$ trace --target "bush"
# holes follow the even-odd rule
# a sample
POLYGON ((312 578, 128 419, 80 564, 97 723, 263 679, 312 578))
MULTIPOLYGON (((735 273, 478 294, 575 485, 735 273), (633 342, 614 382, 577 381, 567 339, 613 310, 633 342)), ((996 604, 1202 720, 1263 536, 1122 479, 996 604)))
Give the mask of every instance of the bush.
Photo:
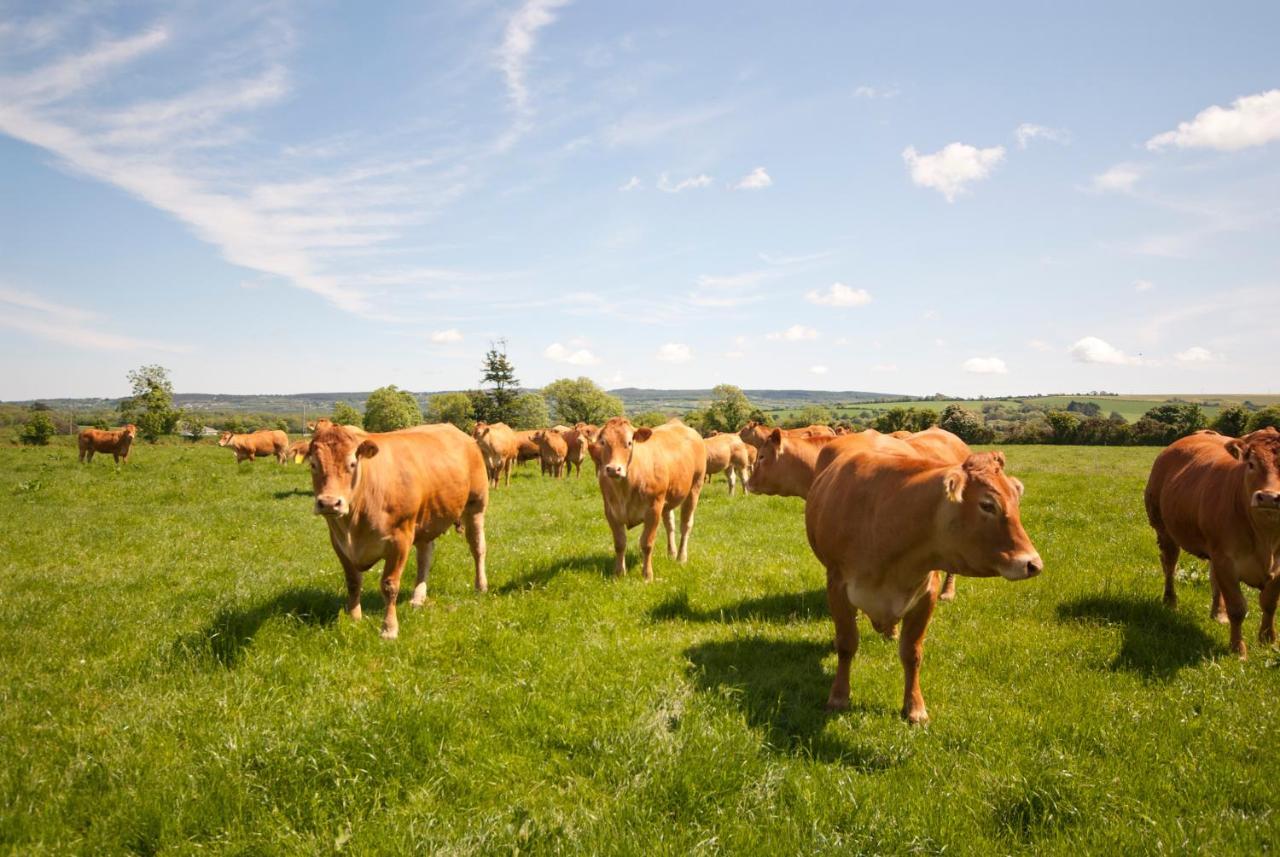
POLYGON ((136 424, 140 436, 153 444, 162 436, 172 434, 176 428, 181 414, 173 405, 173 388, 168 376, 168 370, 158 365, 147 365, 128 373, 128 379, 132 385, 133 395, 120 403, 121 416, 124 422, 136 424))
POLYGON ((1222 434, 1232 437, 1238 437, 1247 432, 1250 415, 1243 407, 1236 405, 1222 409, 1212 423, 1210 427, 1222 434))
POLYGON ((579 422, 601 424, 610 417, 624 415, 623 401, 603 390, 587 377, 581 377, 575 380, 567 378, 557 380, 543 388, 542 393, 557 421, 571 426, 579 422))
POLYGON ((331 419, 335 424, 342 425, 353 425, 359 427, 363 427, 363 418, 360 412, 348 403, 344 401, 340 401, 335 403, 331 419))
POLYGON ((461 430, 469 433, 474 425, 474 410, 471 396, 463 392, 449 392, 432 396, 429 401, 427 414, 428 422, 453 424, 461 430))
POLYGON ((423 423, 423 417, 415 397, 407 391, 399 390, 394 384, 374 390, 369 396, 366 403, 363 427, 369 432, 388 432, 411 427, 423 423))
POLYGON ((549 413, 546 401, 539 393, 525 393, 517 396, 511 401, 508 407, 509 419, 508 423, 511 428, 518 430, 542 428, 549 425, 549 413))
POLYGON ((196 442, 202 439, 204 435, 205 424, 202 418, 194 412, 188 411, 184 416, 182 423, 183 434, 192 442, 196 442))
POLYGON ((630 420, 634 426, 655 427, 663 424, 671 419, 671 415, 661 411, 653 410, 638 413, 631 417, 630 420))
POLYGON ((1251 416, 1248 423, 1247 428, 1249 432, 1257 431, 1264 428, 1271 427, 1280 428, 1280 406, 1272 405, 1258 411, 1251 416))
POLYGON ((26 422, 19 436, 22 444, 43 446, 48 444, 50 438, 56 433, 56 428, 48 413, 44 411, 35 411, 26 422))
POLYGON ((947 406, 944 410, 938 424, 940 428, 951 432, 967 443, 990 443, 994 438, 994 432, 985 426, 982 418, 958 405, 953 404, 947 406))

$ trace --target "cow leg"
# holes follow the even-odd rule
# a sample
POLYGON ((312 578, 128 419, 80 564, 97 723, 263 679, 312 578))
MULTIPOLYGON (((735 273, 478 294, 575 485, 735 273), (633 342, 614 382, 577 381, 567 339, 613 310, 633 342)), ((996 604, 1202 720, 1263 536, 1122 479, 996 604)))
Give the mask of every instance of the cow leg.
POLYGON ((87 450, 87 456, 86 460, 89 464, 92 462, 95 451, 92 449, 87 450))
POLYGON ((1221 589, 1217 580, 1213 575, 1211 570, 1210 576, 1211 590, 1211 603, 1209 613, 1210 618, 1222 624, 1229 624, 1229 618, 1225 607, 1221 589))
POLYGON ((734 468, 730 465, 726 470, 726 474, 728 486, 728 492, 730 497, 733 496, 736 483, 734 468))
POLYGON ((113 463, 118 465, 120 461, 120 456, 116 453, 112 452, 113 459, 113 463))
POLYGON ((1165 582, 1163 601, 1166 606, 1173 608, 1177 606, 1177 596, 1175 590, 1175 582, 1177 563, 1180 553, 1180 548, 1170 535, 1164 533, 1157 533, 1157 540, 1165 582))
POLYGON ((1242 635, 1242 625, 1247 613, 1247 605, 1236 577, 1234 568, 1229 561, 1210 560, 1210 572, 1216 583, 1224 603, 1230 626, 1230 649, 1243 661, 1247 656, 1247 648, 1242 635))
POLYGON ((1274 574, 1263 587, 1260 596, 1261 620, 1258 637, 1260 642, 1264 644, 1273 644, 1276 640, 1276 635, 1274 622, 1277 603, 1280 599, 1280 574, 1274 574))
POLYGON ((625 575, 626 571, 627 530, 624 524, 619 521, 609 520, 613 538, 615 554, 615 575, 621 577, 625 575))
POLYGON ((357 622, 362 619, 361 597, 363 578, 363 572, 347 560, 343 555, 339 554, 339 558, 343 567, 347 592, 346 611, 351 620, 357 622))
POLYGON ((423 607, 426 600, 429 575, 435 552, 435 543, 434 539, 416 542, 417 576, 413 593, 410 603, 412 607, 419 608, 423 607))
POLYGON ((464 525, 467 542, 473 557, 475 568, 474 588, 479 592, 487 592, 488 587, 486 571, 486 561, 487 549, 484 525, 485 521, 485 513, 483 509, 476 512, 464 515, 464 525))
POLYGON ((701 485, 695 485, 689 496, 685 500, 681 507, 681 533, 678 557, 678 561, 683 563, 688 561, 688 546, 699 496, 701 485))
POLYGON ((392 541, 385 559, 381 581, 381 589, 385 604, 385 614, 381 637, 387 640, 394 640, 398 635, 397 600, 400 588, 400 579, 407 560, 409 545, 397 539, 392 541))
POLYGON ((856 610, 850 602, 838 570, 829 568, 827 572, 827 595, 829 607, 835 627, 835 646, 837 654, 837 668, 826 705, 828 712, 849 708, 851 664, 859 646, 859 635, 856 618, 856 610))
POLYGON ((938 599, 941 601, 951 601, 955 599, 956 591, 956 579, 954 574, 947 572, 938 599))
POLYGON ((643 527, 640 544, 642 559, 642 573, 645 581, 650 583, 653 579, 653 547, 656 537, 660 519, 664 516, 664 510, 660 501, 646 510, 643 522, 643 527))
POLYGON ((929 576, 925 591, 903 617, 899 642, 899 655, 904 671, 904 700, 902 716, 913 724, 924 724, 929 720, 920 687, 919 676, 927 627, 935 607, 939 592, 939 576, 934 573, 929 576))
POLYGON ((664 508, 663 523, 667 541, 667 548, 668 556, 673 559, 677 556, 677 552, 675 534, 675 509, 671 507, 664 508))

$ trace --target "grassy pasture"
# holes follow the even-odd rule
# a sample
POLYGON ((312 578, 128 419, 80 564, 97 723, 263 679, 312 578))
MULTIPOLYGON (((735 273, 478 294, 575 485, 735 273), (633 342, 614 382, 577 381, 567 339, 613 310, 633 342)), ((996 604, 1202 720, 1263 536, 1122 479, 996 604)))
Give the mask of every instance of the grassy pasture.
POLYGON ((463 539, 442 538, 425 610, 402 607, 399 641, 378 639, 382 608, 374 574, 367 576, 362 625, 340 619, 341 575, 320 520, 312 516, 306 469, 263 461, 238 467, 226 449, 139 444, 129 467, 77 466, 71 446, 0 451, 0 847, 21 854, 112 853, 730 853, 1261 853, 1277 842, 1280 655, 1256 644, 1256 595, 1249 594, 1251 659, 1241 664, 1226 651, 1226 629, 1209 621, 1204 565, 1185 559, 1179 610, 1161 608, 1157 555, 1139 498, 1153 449, 1009 447, 1010 469, 1028 485, 1023 517, 1048 569, 1029 583, 962 579, 957 602, 939 607, 926 648, 923 685, 933 723, 913 729, 897 718, 902 683, 895 647, 863 627, 848 713, 822 711, 835 663, 820 570, 806 544, 800 500, 727 496, 720 480, 703 496, 687 566, 659 557, 654 585, 610 577, 610 541, 593 478, 554 483, 529 466, 493 497, 488 517, 490 594, 475 595, 463 539))

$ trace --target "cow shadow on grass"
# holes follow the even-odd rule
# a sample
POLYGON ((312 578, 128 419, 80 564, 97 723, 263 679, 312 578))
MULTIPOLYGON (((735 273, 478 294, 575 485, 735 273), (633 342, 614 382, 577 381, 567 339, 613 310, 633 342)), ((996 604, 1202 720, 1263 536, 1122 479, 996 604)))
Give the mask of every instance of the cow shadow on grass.
POLYGON ((284 500, 299 496, 311 497, 314 492, 310 489, 302 489, 296 488, 294 489, 278 491, 273 492, 273 497, 278 500, 284 500))
POLYGON ((725 607, 696 609, 691 607, 687 590, 677 591, 649 610, 650 621, 682 621, 702 623, 719 622, 728 624, 742 622, 792 623, 826 619, 829 615, 825 588, 801 592, 773 594, 745 600, 725 607))
MULTIPOLYGON (((494 592, 503 595, 526 590, 543 588, 563 572, 585 572, 608 578, 614 577, 614 555, 600 553, 574 557, 563 557, 552 559, 528 569, 518 576, 497 587, 494 592)), ((628 561, 628 574, 638 571, 638 560, 634 567, 629 556, 628 561)))
POLYGON ((733 700, 741 709, 749 725, 764 732, 767 745, 776 752, 845 765, 865 773, 885 772, 906 762, 908 751, 899 744, 884 745, 871 738, 856 740, 831 734, 827 727, 832 718, 880 719, 897 718, 897 712, 884 705, 855 702, 847 712, 827 712, 824 707, 832 677, 823 671, 822 662, 831 650, 830 644, 807 641, 787 641, 755 636, 723 641, 710 641, 697 644, 684 651, 690 663, 690 677, 701 691, 733 700))
POLYGON ((1133 672, 1147 679, 1165 681, 1172 679, 1181 669, 1195 665, 1210 658, 1218 648, 1213 638, 1192 619, 1155 601, 1133 597, 1092 596, 1061 604, 1057 610, 1059 620, 1123 626, 1123 641, 1120 649, 1110 665, 1110 669, 1133 672))

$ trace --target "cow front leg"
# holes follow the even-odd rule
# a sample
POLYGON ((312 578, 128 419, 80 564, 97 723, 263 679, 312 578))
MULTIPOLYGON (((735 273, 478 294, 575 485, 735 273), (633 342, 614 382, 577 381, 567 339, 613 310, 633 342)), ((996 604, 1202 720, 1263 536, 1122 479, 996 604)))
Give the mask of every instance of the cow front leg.
POLYGON ((904 671, 904 698, 902 716, 913 724, 923 724, 929 720, 920 686, 919 676, 927 627, 933 612, 938 597, 940 577, 935 573, 931 573, 925 585, 925 590, 917 601, 902 618, 899 645, 899 655, 904 671))
POLYGON ((837 569, 827 569, 827 595, 829 607, 835 627, 835 646, 837 654, 837 668, 826 705, 828 711, 848 709, 850 700, 850 677, 851 665, 859 645, 859 635, 856 618, 856 610, 850 602, 842 579, 837 569))
POLYGON ((474 586, 477 592, 487 592, 488 587, 486 569, 486 559, 487 549, 484 525, 485 515, 484 510, 464 515, 464 526, 467 542, 473 558, 475 572, 474 581, 474 586))
POLYGON ((400 579, 407 560, 409 544, 398 539, 391 544, 385 559, 381 581, 381 590, 385 604, 385 614, 381 637, 386 640, 395 640, 398 635, 397 601, 400 588, 400 579))
POLYGON ((363 572, 339 553, 340 561, 343 567, 347 593, 346 612, 352 621, 358 622, 362 619, 361 598, 363 579, 363 572))
POLYGON ((435 540, 424 540, 416 544, 417 573, 414 591, 410 603, 413 608, 422 608, 426 601, 429 575, 435 553, 435 540))
POLYGON ((659 521, 663 517, 664 513, 661 502, 646 509, 640 543, 642 562, 642 573, 645 581, 650 583, 653 579, 653 546, 656 539, 659 521))
POLYGON ((947 572, 939 596, 939 601, 951 601, 955 599, 956 593, 956 577, 953 573, 947 572))
POLYGON ((614 570, 615 576, 620 577, 625 576, 626 569, 627 529, 623 522, 609 519, 609 524, 612 532, 615 555, 615 565, 614 570))
POLYGON ((1241 590, 1234 568, 1229 561, 1210 560, 1210 571, 1224 604, 1230 627, 1230 649, 1242 660, 1247 659, 1247 647, 1243 639, 1242 626, 1247 613, 1247 605, 1241 590))
POLYGON ((677 554, 675 527, 675 508, 665 508, 663 515, 663 524, 667 542, 667 550, 669 558, 675 558, 677 554))

